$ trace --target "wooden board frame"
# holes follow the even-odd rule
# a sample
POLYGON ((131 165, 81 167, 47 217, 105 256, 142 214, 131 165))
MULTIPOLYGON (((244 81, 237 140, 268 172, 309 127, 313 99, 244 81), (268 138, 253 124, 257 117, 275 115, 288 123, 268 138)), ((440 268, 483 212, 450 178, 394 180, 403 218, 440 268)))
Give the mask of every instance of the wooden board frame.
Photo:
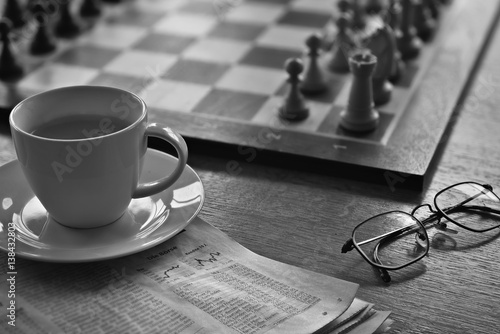
MULTIPOLYGON (((396 127, 387 141, 381 144, 350 140, 343 137, 336 138, 304 132, 299 132, 273 126, 268 127, 225 119, 206 118, 199 114, 170 112, 163 110, 150 109, 150 121, 164 121, 181 132, 193 150, 218 152, 228 157, 228 163, 254 162, 256 151, 258 157, 256 161, 305 168, 309 170, 326 172, 333 176, 346 177, 388 185, 392 189, 397 186, 421 190, 432 173, 432 165, 441 144, 446 142, 445 132, 454 112, 462 108, 462 97, 465 92, 498 21, 499 3, 495 0, 484 0, 477 2, 456 0, 443 14, 438 31, 433 41, 433 60, 420 75, 418 87, 412 91, 405 111, 401 114, 396 127)), ((0 92, 0 105, 5 115, 22 96, 17 96, 14 88, 2 85, 0 92)))
MULTIPOLYGON (((380 145, 327 137, 281 129, 225 120, 204 119, 187 114, 172 113, 167 118, 174 128, 182 128, 183 135, 190 139, 191 145, 205 151, 211 148, 229 157, 228 171, 237 172, 237 165, 256 161, 306 169, 313 172, 325 172, 333 176, 346 177, 387 185, 391 191, 398 187, 422 190, 432 173, 434 159, 447 138, 446 129, 463 106, 462 96, 466 92, 498 21, 500 3, 493 1, 455 1, 455 6, 442 19, 440 28, 432 43, 439 43, 433 56, 433 61, 419 80, 419 87, 413 92, 406 111, 402 114, 397 127, 385 145, 380 145)), ((152 111, 152 119, 161 121, 166 113, 152 111)))

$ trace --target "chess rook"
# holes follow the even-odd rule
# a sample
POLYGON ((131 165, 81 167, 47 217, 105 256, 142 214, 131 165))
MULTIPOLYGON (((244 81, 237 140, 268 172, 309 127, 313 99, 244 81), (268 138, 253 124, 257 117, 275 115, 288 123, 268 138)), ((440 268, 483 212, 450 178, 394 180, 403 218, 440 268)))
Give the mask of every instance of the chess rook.
POLYGON ((356 53, 349 58, 350 69, 353 74, 353 79, 348 102, 347 108, 340 113, 340 125, 345 129, 356 132, 365 132, 373 130, 378 126, 379 120, 379 115, 378 111, 374 109, 373 95, 372 90, 372 75, 377 64, 377 57, 367 51, 356 53))

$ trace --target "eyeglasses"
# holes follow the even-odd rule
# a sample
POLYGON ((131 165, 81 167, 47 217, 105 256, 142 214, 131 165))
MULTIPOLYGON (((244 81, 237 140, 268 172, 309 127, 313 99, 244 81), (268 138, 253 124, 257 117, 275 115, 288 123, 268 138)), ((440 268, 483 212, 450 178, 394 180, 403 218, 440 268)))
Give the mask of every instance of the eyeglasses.
POLYGON ((352 236, 342 247, 342 253, 356 249, 368 263, 379 270, 382 279, 386 282, 390 282, 389 270, 397 270, 413 264, 426 256, 429 250, 429 239, 426 229, 433 226, 442 230, 447 230, 447 224, 441 221, 442 218, 462 228, 472 232, 483 233, 500 227, 500 199, 493 191, 492 186, 473 182, 462 182, 448 187, 438 192, 434 198, 434 210, 430 204, 423 204, 414 208, 410 214, 402 211, 392 211, 380 214, 368 219, 357 225, 353 231, 352 236), (431 212, 430 216, 421 221, 415 216, 416 210, 426 206, 431 212))

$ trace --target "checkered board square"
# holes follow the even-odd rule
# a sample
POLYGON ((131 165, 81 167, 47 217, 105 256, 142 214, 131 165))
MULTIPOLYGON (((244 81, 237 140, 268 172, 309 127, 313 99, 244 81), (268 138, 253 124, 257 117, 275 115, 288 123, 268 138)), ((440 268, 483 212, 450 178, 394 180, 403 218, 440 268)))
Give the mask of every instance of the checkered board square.
MULTIPOLYGON (((17 81, 0 83, 0 102, 2 107, 9 107, 13 90, 21 98, 48 89, 65 86, 85 84, 115 86, 135 92, 142 97, 150 108, 151 119, 170 124, 189 139, 242 146, 248 145, 272 154, 287 154, 299 160, 332 163, 340 171, 360 167, 361 172, 372 171, 379 180, 387 181, 387 172, 403 175, 409 186, 421 185, 454 106, 467 80, 493 21, 497 5, 494 0, 486 0, 474 5, 465 0, 456 0, 441 13, 439 30, 431 42, 425 45, 420 56, 407 64, 402 78, 396 83, 390 102, 379 107, 380 123, 375 131, 359 134, 351 133, 339 127, 339 114, 346 106, 350 91, 352 75, 325 72, 330 86, 326 93, 305 97, 311 115, 302 122, 288 122, 279 118, 278 111, 288 91, 287 77, 283 63, 290 58, 302 58, 307 69, 308 59, 304 42, 311 34, 318 33, 335 38, 336 28, 331 16, 336 2, 328 0, 280 0, 276 1, 240 0, 130 0, 117 5, 106 5, 99 20, 90 23, 81 19, 82 35, 70 40, 58 40, 56 52, 42 57, 31 56, 27 50, 35 30, 26 28, 13 33, 13 47, 19 61, 25 68, 25 75, 17 81), (483 13, 474 16, 470 11, 483 13)), ((320 61, 324 69, 329 55, 325 50, 320 61)), ((81 1, 73 1, 75 15, 81 1)))

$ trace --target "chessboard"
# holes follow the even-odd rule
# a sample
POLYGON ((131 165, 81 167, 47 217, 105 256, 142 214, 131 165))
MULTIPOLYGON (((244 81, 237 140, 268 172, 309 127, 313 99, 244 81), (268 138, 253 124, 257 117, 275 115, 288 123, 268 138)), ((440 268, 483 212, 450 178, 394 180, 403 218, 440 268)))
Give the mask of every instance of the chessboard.
MULTIPOLYGON (((69 1, 46 0, 42 19, 26 13, 24 25, 9 30, 9 43, 15 60, 22 70, 21 75, 0 82, 0 108, 8 111, 23 98, 45 90, 72 85, 102 85, 118 87, 134 92, 145 100, 149 108, 150 121, 164 123, 178 130, 186 139, 190 147, 201 147, 204 152, 221 151, 228 155, 228 173, 241 171, 240 165, 258 160, 328 172, 332 176, 349 177, 405 187, 421 189, 432 172, 432 163, 441 145, 445 141, 448 125, 463 104, 462 97, 473 75, 498 16, 499 3, 495 0, 470 1, 466 0, 435 0, 439 5, 435 16, 436 28, 429 40, 423 43, 418 57, 405 61, 403 74, 394 83, 390 102, 375 107, 379 114, 379 125, 372 131, 352 132, 339 125, 341 112, 347 108, 352 80, 351 73, 333 73, 324 68, 332 45, 336 39, 339 4, 334 0, 146 0, 102 1, 98 15, 79 15, 84 0, 70 1, 69 13, 78 27, 77 33, 55 38, 55 50, 36 55, 29 51, 40 25, 45 25, 48 31, 61 16, 68 16, 58 6, 69 1), (283 66, 288 59, 301 59, 306 69, 309 61, 305 41, 314 34, 321 36, 324 47, 318 61, 324 72, 328 88, 323 93, 302 96, 310 114, 300 122, 280 118, 279 111, 289 93, 289 76, 283 66)), ((30 3, 19 1, 21 7, 30 3)))

